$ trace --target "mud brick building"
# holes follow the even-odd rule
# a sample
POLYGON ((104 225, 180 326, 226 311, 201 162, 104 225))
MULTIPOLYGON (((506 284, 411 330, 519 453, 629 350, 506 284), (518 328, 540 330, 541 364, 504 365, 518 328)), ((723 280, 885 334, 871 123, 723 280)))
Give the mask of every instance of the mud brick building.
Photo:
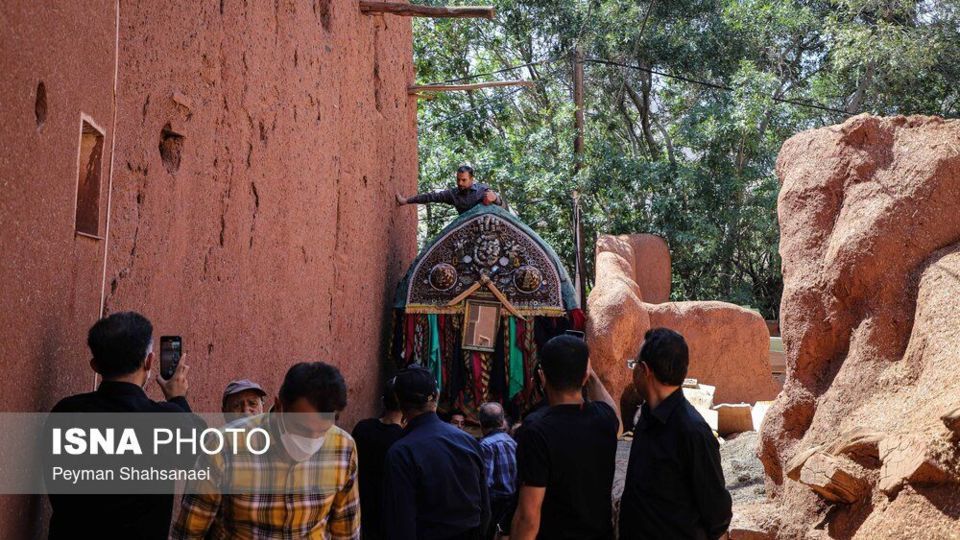
MULTIPOLYGON (((190 398, 198 411, 218 410, 221 391, 232 378, 248 377, 275 394, 286 368, 297 361, 321 359, 338 365, 348 380, 350 405, 340 422, 347 426, 376 408, 392 291, 415 254, 416 212, 394 210, 393 193, 414 191, 417 171, 416 100, 406 93, 414 78, 410 19, 361 13, 354 1, 326 0, 136 2, 127 0, 70 2, 10 0, 0 8, 2 155, 0 159, 0 250, 3 254, 0 337, 3 347, 0 411, 46 411, 61 397, 96 387, 85 342, 87 328, 103 313, 137 309, 153 320, 157 334, 180 334, 192 368, 190 398)), ((45 503, 41 497, 1 497, 0 538, 32 537, 45 526, 45 503)))

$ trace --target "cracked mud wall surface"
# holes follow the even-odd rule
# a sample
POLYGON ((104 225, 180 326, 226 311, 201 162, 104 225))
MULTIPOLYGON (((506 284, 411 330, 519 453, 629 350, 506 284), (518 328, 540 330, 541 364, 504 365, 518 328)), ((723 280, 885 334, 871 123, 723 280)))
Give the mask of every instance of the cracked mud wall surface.
MULTIPOLYGON (((87 327, 96 320, 99 310, 104 241, 74 234, 81 114, 104 131, 100 181, 104 187, 108 181, 109 155, 113 134, 112 124, 116 26, 115 3, 110 1, 70 2, 11 0, 0 3, 0 107, 2 155, 0 159, 0 299, 0 365, 4 371, 0 383, 0 412, 48 410, 61 395, 92 389, 93 379, 85 343, 87 327)), ((44 498, 0 496, 0 538, 28 538, 42 526, 44 498)), ((105 227, 106 189, 101 189, 99 231, 105 227)))
MULTIPOLYGON (((781 322, 787 361, 787 380, 783 391, 765 418, 760 450, 783 538, 952 538, 960 534, 960 495, 957 442, 951 443, 940 416, 960 405, 960 219, 960 122, 930 117, 879 118, 862 115, 840 125, 800 133, 785 143, 776 164, 782 185, 778 203, 784 282, 781 322), (830 504, 808 487, 787 477, 789 461, 821 445, 826 449, 855 429, 878 434, 880 453, 863 464, 869 491, 853 504, 830 504), (899 491, 882 490, 895 466, 882 450, 897 441, 915 441, 917 452, 927 452, 953 479, 907 481, 899 491)), ((844 456, 837 456, 853 471, 860 471, 844 456)))
POLYGON ((394 191, 413 192, 416 184, 416 101, 405 92, 413 77, 410 19, 363 15, 348 1, 224 2, 121 3, 118 133, 106 297, 106 311, 141 310, 153 320, 157 334, 182 334, 191 372, 190 399, 197 410, 219 410, 222 389, 233 378, 253 378, 274 397, 288 367, 299 361, 323 360, 339 366, 349 386, 348 406, 340 421, 345 427, 375 411, 380 387, 380 362, 393 288, 415 253, 415 212, 394 207, 394 191))
MULTIPOLYGON (((340 366, 350 387, 349 404, 339 423, 347 427, 377 409, 382 354, 394 286, 416 253, 416 211, 395 208, 392 194, 416 189, 416 102, 405 93, 413 78, 411 25, 407 18, 361 15, 354 3, 332 0, 187 2, 119 2, 119 29, 116 2, 94 1, 78 3, 12 0, 0 3, 0 53, 5 74, 0 79, 3 155, 0 159, 0 247, 3 251, 0 337, 4 342, 1 411, 45 411, 64 396, 94 389, 85 334, 100 314, 102 282, 107 312, 136 309, 152 319, 157 334, 182 334, 192 368, 189 398, 196 410, 219 410, 222 389, 232 377, 254 378, 275 396, 287 367, 298 361, 324 360, 340 366), (111 157, 113 180, 109 241, 74 235, 81 112, 104 131, 99 233, 106 234, 111 157)), ((0 497, 0 538, 25 538, 42 535, 48 517, 44 497, 0 497)), ((158 388, 150 382, 149 395, 159 400, 158 388)))

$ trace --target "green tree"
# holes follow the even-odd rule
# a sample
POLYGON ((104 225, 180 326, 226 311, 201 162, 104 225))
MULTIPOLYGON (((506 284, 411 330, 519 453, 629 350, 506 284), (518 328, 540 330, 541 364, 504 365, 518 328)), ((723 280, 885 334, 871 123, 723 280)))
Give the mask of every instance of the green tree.
MULTIPOLYGON (((855 113, 960 115, 960 0, 900 1, 862 0, 806 1, 742 0, 495 0, 498 15, 494 21, 418 19, 414 26, 418 82, 523 78, 536 82, 532 89, 494 89, 420 100, 420 188, 426 190, 451 185, 455 166, 469 160, 478 169, 478 177, 505 195, 518 215, 551 242, 572 270, 571 190, 582 191, 588 284, 592 278, 593 240, 601 233, 653 232, 667 238, 673 256, 675 299, 719 299, 756 307, 768 318, 777 317, 782 286, 778 253, 776 155, 785 139, 801 130, 836 123, 855 113), (586 143, 584 168, 574 177, 572 149, 571 56, 577 45, 586 55, 586 143)), ((433 235, 454 216, 453 210, 423 209, 422 239, 433 235)))

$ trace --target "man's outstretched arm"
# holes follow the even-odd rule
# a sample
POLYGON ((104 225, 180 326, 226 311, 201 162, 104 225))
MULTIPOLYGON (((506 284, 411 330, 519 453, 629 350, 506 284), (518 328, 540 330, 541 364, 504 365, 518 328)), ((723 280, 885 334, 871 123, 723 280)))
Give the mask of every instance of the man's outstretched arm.
POLYGON ((408 204, 441 203, 454 204, 454 199, 452 190, 448 189, 446 190, 436 191, 428 193, 419 194, 409 197, 404 197, 398 191, 396 195, 397 206, 408 204))

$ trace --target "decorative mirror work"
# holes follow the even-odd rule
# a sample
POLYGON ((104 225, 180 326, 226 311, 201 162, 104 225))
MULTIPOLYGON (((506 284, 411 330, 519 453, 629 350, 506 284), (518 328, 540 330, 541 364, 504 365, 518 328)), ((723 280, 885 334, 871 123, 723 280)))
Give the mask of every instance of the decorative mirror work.
POLYGON ((447 291, 456 285, 458 274, 456 269, 453 265, 446 263, 439 263, 431 268, 429 278, 429 283, 432 288, 438 291, 447 291))
POLYGON ((482 213, 447 232, 423 255, 414 270, 407 293, 407 309, 430 311, 460 311, 461 305, 447 305, 485 276, 523 315, 561 315, 565 313, 560 276, 550 256, 528 234, 495 213, 482 213))
POLYGON ((539 350, 548 339, 571 329, 582 330, 584 319, 571 281, 555 251, 516 216, 498 206, 479 205, 456 218, 420 252, 399 284, 394 299, 394 316, 389 350, 394 369, 418 364, 432 371, 440 390, 438 407, 442 412, 458 408, 470 419, 476 419, 477 407, 485 401, 499 401, 513 416, 518 416, 543 399, 534 374, 539 350))

